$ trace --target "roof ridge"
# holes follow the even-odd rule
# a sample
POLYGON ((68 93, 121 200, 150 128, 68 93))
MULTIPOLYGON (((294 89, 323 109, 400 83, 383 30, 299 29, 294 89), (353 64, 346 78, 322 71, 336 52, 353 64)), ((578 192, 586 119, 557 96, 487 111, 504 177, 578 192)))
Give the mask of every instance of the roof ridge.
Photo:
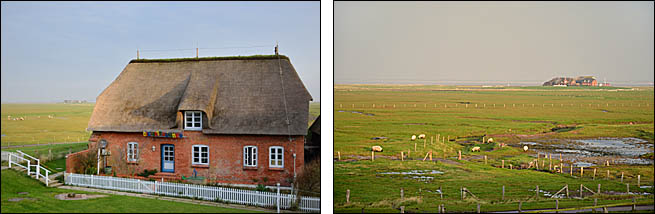
MULTIPOLYGON (((198 61, 206 61, 229 60, 259 60, 278 59, 276 55, 252 55, 248 56, 227 56, 201 57, 197 58, 193 57, 189 58, 178 58, 156 59, 133 59, 128 63, 158 63, 175 62, 198 61)), ((289 60, 288 56, 283 55, 279 55, 280 58, 289 60)))

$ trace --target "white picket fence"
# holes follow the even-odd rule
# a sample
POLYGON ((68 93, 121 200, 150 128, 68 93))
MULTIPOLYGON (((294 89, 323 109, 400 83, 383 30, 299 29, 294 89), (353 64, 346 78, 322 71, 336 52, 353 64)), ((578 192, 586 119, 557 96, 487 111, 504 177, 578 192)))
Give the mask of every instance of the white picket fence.
MULTIPOLYGON (((264 192, 229 188, 177 183, 152 181, 145 181, 138 179, 123 178, 104 176, 99 176, 69 173, 65 173, 65 184, 72 185, 133 192, 173 196, 196 197, 205 200, 217 200, 233 203, 271 208, 275 207, 278 209, 289 209, 296 199, 296 195, 288 194, 279 194, 279 187, 276 193, 264 192)), ((301 211, 310 212, 320 212, 320 198, 312 197, 301 197, 300 202, 298 206, 301 211)))

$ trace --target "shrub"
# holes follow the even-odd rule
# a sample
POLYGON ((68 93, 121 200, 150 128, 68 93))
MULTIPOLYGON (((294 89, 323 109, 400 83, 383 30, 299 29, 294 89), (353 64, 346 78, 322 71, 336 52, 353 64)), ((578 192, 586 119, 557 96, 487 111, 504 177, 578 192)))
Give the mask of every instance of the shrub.
POLYGON ((146 169, 141 173, 136 174, 139 176, 146 177, 146 178, 157 173, 158 172, 157 169, 149 170, 146 169))
POLYGON ((299 190, 299 196, 320 196, 320 157, 317 158, 308 163, 305 164, 301 173, 299 174, 294 186, 299 190))
POLYGON ((265 185, 261 184, 258 184, 256 188, 256 191, 266 192, 270 190, 268 189, 267 189, 265 185))

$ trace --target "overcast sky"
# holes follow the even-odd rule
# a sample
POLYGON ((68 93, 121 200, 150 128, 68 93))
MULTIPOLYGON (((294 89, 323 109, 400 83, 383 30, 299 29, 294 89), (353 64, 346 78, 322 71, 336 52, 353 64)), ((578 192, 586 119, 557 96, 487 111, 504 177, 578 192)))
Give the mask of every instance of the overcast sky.
POLYGON ((119 74, 132 58, 136 58, 136 48, 142 49, 141 58, 195 57, 195 46, 201 47, 200 56, 219 56, 273 54, 275 42, 279 41, 281 54, 289 56, 293 64, 315 101, 320 101, 320 2, 5 2, 1 4, 1 92, 2 102, 61 102, 65 99, 75 99, 93 101, 119 74), (171 49, 192 49, 176 51, 150 52, 146 50, 167 50, 171 49), (251 47, 247 48, 228 48, 224 47, 251 47), (220 48, 206 50, 201 48, 220 48))
POLYGON ((653 2, 335 2, 334 11, 334 83, 416 83, 439 84, 477 82, 485 81, 498 83, 509 82, 541 83, 557 76, 591 75, 602 81, 617 83, 644 83, 652 85, 654 68, 654 13, 653 2))

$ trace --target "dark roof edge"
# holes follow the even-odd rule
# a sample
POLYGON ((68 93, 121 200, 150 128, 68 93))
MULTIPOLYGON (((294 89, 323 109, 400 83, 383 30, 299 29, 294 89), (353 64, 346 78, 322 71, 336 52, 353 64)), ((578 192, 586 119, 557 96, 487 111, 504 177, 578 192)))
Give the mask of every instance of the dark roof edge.
MULTIPOLYGON (((180 58, 158 59, 133 59, 128 63, 158 63, 175 62, 198 61, 206 61, 229 60, 259 60, 278 59, 278 55, 253 55, 249 56, 230 56, 216 57, 184 58, 180 58)), ((283 55, 279 55, 279 58, 289 60, 288 56, 283 55)))

